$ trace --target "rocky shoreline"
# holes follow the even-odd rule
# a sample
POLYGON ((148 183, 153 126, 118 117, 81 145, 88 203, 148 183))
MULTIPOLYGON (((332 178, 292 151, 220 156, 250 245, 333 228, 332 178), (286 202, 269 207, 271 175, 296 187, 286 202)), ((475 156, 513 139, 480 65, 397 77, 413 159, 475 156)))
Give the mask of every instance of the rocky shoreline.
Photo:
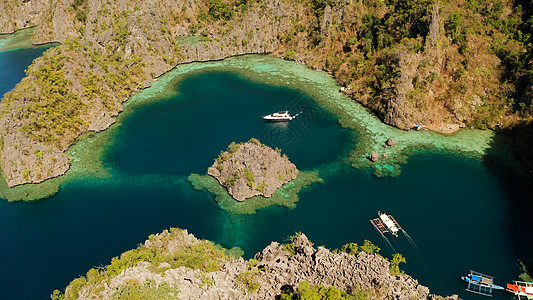
MULTIPOLYGON (((181 24, 162 30, 160 20, 172 18, 171 11, 160 9, 156 3, 144 3, 128 15, 107 13, 102 16, 100 2, 96 1, 85 2, 86 24, 75 21, 76 8, 61 1, 62 5, 55 6, 53 11, 36 8, 49 2, 34 0, 32 6, 25 9, 43 17, 33 17, 36 22, 51 17, 52 21, 39 24, 32 40, 34 43, 63 42, 60 46, 48 51, 31 66, 27 76, 0 104, 0 126, 5 129, 0 133, 4 146, 0 151, 1 165, 5 179, 10 187, 28 183, 36 183, 65 174, 69 167, 69 161, 64 151, 82 134, 91 131, 98 132, 106 129, 115 122, 114 118, 122 109, 122 103, 128 99, 132 92, 150 86, 152 81, 178 64, 200 61, 218 60, 237 55, 273 52, 278 44, 277 37, 288 29, 279 26, 271 19, 276 15, 296 16, 297 12, 281 2, 269 2, 267 8, 273 12, 265 15, 258 10, 252 10, 229 33, 216 39, 208 39, 196 45, 179 45, 176 36, 189 35, 188 24, 181 24), (29 107, 35 99, 43 101, 42 87, 37 84, 41 70, 53 61, 60 59, 60 72, 79 111, 72 112, 81 118, 77 124, 67 124, 56 132, 48 133, 46 128, 53 125, 36 124, 27 130, 29 119, 20 117, 14 110, 21 110, 32 116, 29 107), (244 39, 245 35, 250 35, 253 29, 253 37, 248 44, 234 44, 233 40, 244 39), (102 32, 96 26, 102 24, 114 24, 118 26, 102 32), (126 40, 118 40, 116 36, 122 28, 127 30, 126 40), (85 29, 83 37, 78 34, 81 27, 85 29), (87 86, 97 82, 100 86, 91 88, 87 86), (62 22, 66 18, 71 18, 71 22, 62 22), (136 24, 135 20, 143 20, 142 24, 136 24), (123 78, 117 78, 115 74, 122 74, 123 78), (256 33, 259 25, 263 29, 256 33), (117 65, 114 60, 121 61, 117 65), (38 132, 32 128, 40 128, 38 132)), ((119 12, 128 1, 124 0, 109 8, 119 12)), ((189 14, 196 15, 200 4, 193 4, 188 9, 189 14)), ((0 18, 0 25, 10 21, 5 18, 0 18)), ((43 122, 50 122, 46 117, 43 122)))
POLYGON ((73 281, 65 290, 65 299, 111 299, 127 291, 131 295, 137 291, 154 294, 164 297, 184 299, 274 299, 284 293, 297 293, 302 282, 307 282, 312 286, 332 287, 351 295, 358 295, 362 299, 459 299, 455 296, 445 298, 431 294, 428 288, 420 285, 416 280, 405 274, 392 275, 389 261, 363 247, 359 250, 351 248, 350 253, 339 251, 333 252, 323 247, 315 248, 304 234, 295 235, 290 244, 282 245, 275 241, 255 255, 254 259, 246 260, 223 255, 208 242, 199 240, 185 230, 173 229, 151 237, 140 247, 122 254, 120 258, 114 259, 112 264, 104 268, 90 270, 85 277, 73 281), (190 269, 190 263, 176 258, 185 253, 194 261, 203 261, 190 269), (158 255, 150 256, 151 251, 157 251, 158 255), (158 259, 167 256, 168 261, 158 259), (154 257, 152 261, 146 257, 154 257))
POLYGON ((207 173, 217 179, 221 185, 225 187, 230 195, 237 201, 242 201, 255 196, 271 197, 280 187, 296 178, 299 172, 295 165, 291 163, 287 157, 263 144, 258 140, 253 138, 245 143, 233 143, 228 147, 228 151, 223 151, 212 166, 209 168, 207 173))
MULTIPOLYGON (((370 78, 356 77, 363 61, 357 58, 365 48, 365 41, 354 41, 351 34, 343 34, 345 25, 360 28, 359 4, 334 3, 314 8, 304 5, 274 0, 240 7, 230 14, 221 7, 207 7, 203 4, 175 1, 150 2, 129 0, 119 0, 109 5, 101 1, 34 0, 26 1, 3 1, 0 16, 0 32, 12 32, 19 29, 36 26, 33 43, 61 42, 60 46, 48 51, 29 68, 27 75, 0 103, 0 136, 3 143, 0 152, 0 166, 9 187, 40 182, 65 174, 71 164, 65 152, 83 133, 106 130, 123 109, 122 105, 132 93, 149 86, 153 80, 177 65, 195 61, 211 61, 248 53, 267 53, 304 63, 314 69, 331 71, 348 96, 377 112, 383 121, 405 130, 417 124, 448 133, 470 122, 481 120, 480 127, 511 127, 518 119, 528 120, 531 106, 525 92, 523 118, 504 104, 490 102, 494 93, 469 89, 460 85, 466 80, 475 81, 481 85, 494 86, 496 90, 510 90, 509 86, 479 72, 478 64, 484 63, 487 70, 500 77, 503 68, 497 56, 489 51, 486 40, 476 49, 483 53, 473 61, 458 62, 456 58, 466 53, 457 53, 457 47, 450 39, 449 32, 443 29, 451 12, 445 7, 422 5, 420 20, 424 20, 422 37, 409 40, 423 48, 402 44, 395 53, 384 54, 377 74, 371 75, 383 81, 371 85, 383 90, 377 98, 368 94, 370 78), (488 110, 498 117, 490 118, 480 112, 487 105, 499 106, 501 110, 488 110), (196 43, 181 42, 179 37, 196 36, 196 43), (356 55, 337 61, 334 54, 344 55, 356 55), (339 35, 341 43, 323 37, 339 35), (59 82, 64 89, 59 90, 52 82, 59 82), (429 84, 436 78, 440 78, 438 84, 429 84)), ((363 64, 373 63, 371 58, 363 64)))

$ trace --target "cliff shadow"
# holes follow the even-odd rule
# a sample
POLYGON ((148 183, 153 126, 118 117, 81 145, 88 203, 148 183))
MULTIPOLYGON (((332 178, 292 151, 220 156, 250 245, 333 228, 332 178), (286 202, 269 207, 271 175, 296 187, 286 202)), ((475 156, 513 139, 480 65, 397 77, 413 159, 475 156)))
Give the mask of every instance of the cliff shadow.
POLYGON ((533 226, 533 122, 529 124, 523 124, 516 126, 512 129, 499 132, 496 134, 487 155, 483 159, 483 164, 499 182, 503 192, 508 200, 505 206, 508 214, 505 231, 511 244, 513 254, 525 265, 530 275, 533 271, 533 226), (512 139, 511 147, 508 147, 507 153, 502 152, 502 146, 509 143, 511 137, 512 139), (509 165, 515 162, 522 167, 519 170, 509 165), (500 158, 503 153, 509 160, 506 162, 500 158))

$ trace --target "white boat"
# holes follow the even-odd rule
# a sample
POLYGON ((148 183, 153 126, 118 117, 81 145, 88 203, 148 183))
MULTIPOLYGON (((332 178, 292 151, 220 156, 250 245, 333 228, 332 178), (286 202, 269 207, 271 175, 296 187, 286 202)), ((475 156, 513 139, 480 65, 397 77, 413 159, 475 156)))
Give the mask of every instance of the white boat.
POLYGON ((391 220, 391 218, 386 214, 383 213, 379 215, 380 218, 385 225, 395 237, 396 236, 398 235, 399 228, 397 227, 395 222, 391 220))
POLYGON ((263 120, 270 121, 290 121, 297 117, 300 113, 297 114, 293 116, 290 115, 289 111, 279 111, 272 114, 265 116, 263 116, 263 120))
POLYGON ((374 226, 382 235, 386 233, 390 233, 397 238, 398 234, 398 233, 401 228, 397 222, 391 215, 386 215, 388 214, 378 212, 378 216, 379 218, 372 219, 371 222, 374 226))

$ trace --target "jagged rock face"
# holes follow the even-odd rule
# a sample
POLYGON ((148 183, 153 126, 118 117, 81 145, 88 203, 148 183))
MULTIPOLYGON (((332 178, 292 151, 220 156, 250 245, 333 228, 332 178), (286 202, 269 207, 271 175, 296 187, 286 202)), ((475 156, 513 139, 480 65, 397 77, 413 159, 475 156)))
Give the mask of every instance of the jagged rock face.
POLYGON ((50 9, 51 1, 47 0, 30 0, 32 1, 24 0, 2 0, 0 3, 0 34, 12 33, 17 30, 34 26, 41 23, 44 13, 50 9))
MULTIPOLYGON (((242 258, 237 259, 229 258, 224 264, 220 271, 210 272, 204 272, 184 267, 170 268, 170 264, 163 262, 154 266, 148 262, 140 261, 137 266, 128 268, 119 274, 100 286, 95 286, 89 285, 84 287, 78 295, 77 299, 117 299, 113 296, 117 290, 131 282, 136 282, 141 284, 147 281, 153 281, 157 285, 164 283, 168 283, 178 287, 174 295, 181 299, 243 299, 245 294, 242 288, 235 283, 236 277, 240 274, 247 271, 247 266, 246 261, 242 258), (164 273, 154 272, 154 267, 167 269, 164 273)), ((150 248, 159 248, 161 252, 167 253, 190 247, 202 242, 185 230, 183 230, 170 240, 163 241, 168 235, 168 230, 162 233, 157 235, 154 242, 148 239, 145 243, 145 247, 150 248)))
MULTIPOLYGON (((64 43, 49 51, 28 68, 27 77, 0 102, 0 139, 4 142, 0 149, 0 163, 7 183, 11 187, 27 183, 36 183, 64 174, 69 168, 69 160, 64 153, 80 135, 92 131, 98 132, 106 129, 115 122, 114 118, 122 111, 122 103, 127 100, 132 92, 150 86, 152 80, 173 68, 177 64, 198 61, 217 60, 236 55, 251 53, 265 53, 274 51, 279 45, 279 37, 289 30, 289 24, 281 26, 276 18, 294 19, 298 14, 297 9, 278 0, 268 1, 263 5, 249 8, 240 20, 234 20, 230 27, 220 26, 221 21, 204 25, 204 31, 210 38, 196 45, 180 44, 176 38, 182 35, 191 35, 190 26, 195 25, 200 9, 205 9, 204 3, 178 0, 156 1, 120 0, 109 2, 101 0, 83 0, 78 7, 72 0, 35 0, 24 2, 12 0, 0 2, 0 32, 9 32, 26 27, 30 19, 37 27, 33 39, 33 43, 58 42, 64 43), (68 94, 83 108, 68 118, 79 118, 79 124, 58 130, 51 129, 60 123, 29 108, 39 102, 44 102, 49 98, 36 79, 39 68, 48 65, 51 59, 64 56, 61 62, 61 73, 67 83, 68 94), (29 130, 21 130, 34 119, 42 123, 29 130)), ((63 102, 67 99, 61 99, 55 103, 63 102)))
MULTIPOLYGON (((170 264, 164 262, 153 265, 149 262, 141 261, 136 266, 127 268, 117 275, 96 285, 90 283, 81 287, 77 299, 113 299, 116 291, 132 282, 141 285, 149 280, 157 285, 165 283, 174 287, 173 295, 181 299, 275 299, 285 290, 297 289, 300 282, 307 281, 312 285, 332 286, 349 293, 361 290, 368 292, 370 299, 459 299, 455 296, 445 298, 430 294, 428 288, 420 285, 416 280, 407 275, 392 276, 389 271, 389 262, 377 254, 360 253, 356 255, 344 253, 334 253, 322 247, 315 248, 303 233, 292 241, 293 253, 287 252, 282 245, 274 242, 255 255, 257 262, 255 266, 241 258, 237 259, 231 258, 225 261, 220 271, 204 272, 183 267, 170 268, 170 264), (257 289, 249 291, 240 279, 245 274, 251 275, 250 280, 257 284, 257 289), (154 268, 165 268, 165 272, 154 272, 154 268)), ((201 242, 184 229, 177 236, 156 245, 149 240, 145 243, 145 247, 157 248, 164 252, 187 248, 201 242)), ((168 232, 166 231, 156 236, 155 241, 164 240, 168 232)))
MULTIPOLYGON (((479 118, 492 128, 508 126, 520 118, 498 93, 512 91, 510 83, 500 82, 502 73, 501 62, 491 49, 498 36, 467 35, 468 48, 477 50, 461 55, 442 29, 452 10, 434 4, 431 15, 424 16, 429 22, 427 38, 421 37, 414 39, 424 51, 402 43, 380 59, 390 76, 374 95, 370 77, 359 75, 359 65, 378 63, 360 57, 358 37, 364 13, 369 9, 363 2, 334 1, 325 7, 322 16, 302 2, 272 0, 251 3, 231 20, 209 20, 201 23, 210 5, 204 1, 172 0, 79 0, 0 0, 0 34, 36 25, 33 43, 58 42, 64 43, 37 60, 28 69, 27 77, 0 102, 0 139, 4 141, 0 149, 0 166, 10 187, 27 183, 36 183, 65 173, 69 167, 68 159, 64 152, 83 133, 105 130, 111 125, 131 93, 149 86, 153 79, 168 71, 178 64, 199 61, 216 60, 247 53, 271 53, 279 57, 290 57, 315 69, 330 71, 345 88, 345 93, 378 113, 385 123, 404 129, 417 125, 443 132, 451 132, 479 118), (20 130, 43 115, 29 109, 32 104, 48 107, 65 102, 67 97, 61 97, 51 105, 44 103, 50 94, 40 84, 28 90, 28 84, 36 82, 38 68, 48 64, 51 56, 65 56, 61 69, 66 81, 67 93, 86 107, 68 118, 80 118, 79 123, 66 129, 52 130, 57 124, 50 116, 43 116, 44 124, 39 124, 37 133, 32 137, 33 130, 20 130), (195 45, 178 43, 179 37, 192 35, 203 40, 195 45), (486 119, 489 114, 482 110, 488 105, 495 108, 497 117, 486 119), (33 157, 31 152, 42 153, 42 157, 33 157), (41 140, 35 136, 48 136, 41 140)), ((525 120, 531 120, 531 85, 519 100, 528 105, 525 120)))
MULTIPOLYGON (((264 266, 265 270, 264 282, 269 286, 274 286, 276 292, 284 285, 296 287, 300 281, 308 281, 313 285, 333 286, 337 288, 348 292, 355 291, 360 288, 364 290, 373 290, 383 286, 383 299, 427 299, 429 295, 429 289, 418 284, 416 280, 408 276, 392 276, 389 272, 389 262, 376 254, 369 254, 362 252, 356 255, 351 255, 344 253, 334 253, 322 247, 314 248, 306 236, 302 234, 293 241, 295 254, 291 256, 275 241, 255 256, 259 266, 264 266)), ((266 295, 266 298, 273 299, 277 293, 273 292, 266 295)))
POLYGON ((226 187, 230 195, 236 200, 241 201, 258 195, 266 197, 270 197, 284 184, 296 178, 299 172, 294 164, 291 163, 287 157, 268 147, 261 144, 257 139, 253 139, 241 145, 232 143, 227 151, 222 153, 212 166, 208 170, 208 174, 216 178, 220 184, 226 187))
POLYGON ((53 42, 63 42, 69 38, 75 38, 79 36, 78 28, 76 25, 76 14, 73 8, 73 1, 65 0, 54 0, 52 1, 47 1, 51 4, 47 8, 40 13, 42 18, 37 29, 37 31, 32 38, 32 43, 37 44, 41 44, 53 42))
POLYGON ((36 183, 41 182, 48 178, 55 177, 64 174, 69 168, 69 161, 62 151, 55 147, 31 140, 29 137, 20 131, 21 125, 14 122, 9 118, 2 118, 0 121, 0 128, 4 128, 3 144, 3 148, 0 154, 4 175, 8 181, 12 186, 24 183, 36 183))

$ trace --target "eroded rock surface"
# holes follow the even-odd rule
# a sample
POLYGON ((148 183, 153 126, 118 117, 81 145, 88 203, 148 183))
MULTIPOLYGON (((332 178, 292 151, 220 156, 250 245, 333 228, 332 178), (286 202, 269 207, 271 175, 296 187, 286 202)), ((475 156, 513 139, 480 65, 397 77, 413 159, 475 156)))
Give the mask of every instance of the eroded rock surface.
MULTIPOLYGON (((255 260, 246 261, 242 258, 226 258, 218 271, 209 272, 183 267, 172 268, 168 262, 158 262, 140 261, 135 266, 127 268, 115 276, 96 283, 86 283, 76 286, 79 290, 73 293, 73 285, 67 287, 66 294, 69 299, 111 299, 126 286, 137 288, 148 281, 154 286, 165 284, 170 287, 165 294, 184 299, 274 299, 287 290, 297 291, 299 283, 306 281, 315 286, 333 287, 353 294, 359 291, 364 291, 369 299, 459 299, 455 296, 445 298, 430 294, 429 289, 419 284, 417 280, 405 274, 395 276, 390 274, 388 261, 377 254, 362 252, 357 254, 335 253, 322 247, 315 248, 303 233, 294 239, 292 243, 284 246, 274 242, 255 255, 255 260)), ((164 252, 174 252, 192 248, 202 242, 184 230, 170 232, 166 231, 146 241, 142 249, 147 248, 164 252)))
POLYGON ((12 33, 19 29, 27 28, 41 23, 45 11, 49 11, 52 1, 45 0, 34 0, 30 1, 24 0, 4 0, 0 2, 0 34, 12 33))
POLYGON ((228 151, 222 152, 213 165, 208 170, 208 174, 216 178, 220 184, 227 188, 230 195, 236 200, 241 201, 256 196, 270 197, 284 184, 296 178, 299 172, 294 164, 290 162, 287 156, 262 144, 256 139, 252 139, 244 144, 237 144, 233 143, 228 147, 228 151))
MULTIPOLYGON (((508 79, 507 57, 520 57, 530 52, 526 44, 510 37, 520 35, 504 33, 491 25, 490 15, 480 14, 481 8, 472 9, 464 3, 458 5, 414 3, 415 7, 401 8, 387 4, 378 10, 363 2, 334 1, 315 8, 303 2, 272 0, 242 4, 238 1, 215 2, 174 0, 114 0, 6 0, 0 2, 0 33, 7 33, 35 25, 34 43, 59 42, 63 44, 48 51, 28 68, 27 75, 0 103, 0 140, 5 140, 0 149, 0 167, 9 186, 40 182, 65 173, 69 167, 66 151, 82 133, 107 129, 122 110, 122 104, 134 92, 149 86, 154 79, 179 64, 197 61, 217 60, 232 56, 253 53, 267 53, 306 64, 312 69, 329 71, 343 87, 343 93, 375 111, 385 123, 404 129, 420 126, 444 133, 450 133, 466 126, 485 128, 510 128, 520 120, 530 123, 533 115, 531 80, 525 77, 529 69, 522 68, 508 79), (463 29, 480 26, 479 30, 468 33, 463 29), (371 19, 365 20, 365 12, 369 13, 371 19), (504 47, 495 51, 493 45, 504 47), (191 38, 197 42, 183 41, 191 38)), ((522 13, 513 10, 511 3, 505 3, 500 18, 520 17, 522 13)))
POLYGON ((289 26, 280 26, 276 18, 293 18, 299 14, 298 9, 277 0, 267 1, 264 6, 249 9, 225 28, 223 20, 203 23, 203 32, 208 36, 198 43, 181 43, 178 37, 191 35, 192 28, 198 26, 197 15, 206 9, 203 2, 190 2, 178 0, 158 1, 119 0, 112 3, 98 0, 87 1, 49 0, 11 1, 0 2, 0 33, 7 33, 31 26, 36 26, 32 42, 36 43, 59 42, 63 43, 48 51, 28 68, 27 76, 1 101, 0 106, 0 165, 9 187, 30 183, 37 183, 64 174, 69 168, 69 160, 65 152, 81 134, 105 130, 115 122, 115 118, 123 109, 122 104, 134 92, 150 86, 153 79, 168 71, 178 64, 199 61, 217 60, 240 54, 273 52, 279 45, 278 37, 290 30, 289 26))

